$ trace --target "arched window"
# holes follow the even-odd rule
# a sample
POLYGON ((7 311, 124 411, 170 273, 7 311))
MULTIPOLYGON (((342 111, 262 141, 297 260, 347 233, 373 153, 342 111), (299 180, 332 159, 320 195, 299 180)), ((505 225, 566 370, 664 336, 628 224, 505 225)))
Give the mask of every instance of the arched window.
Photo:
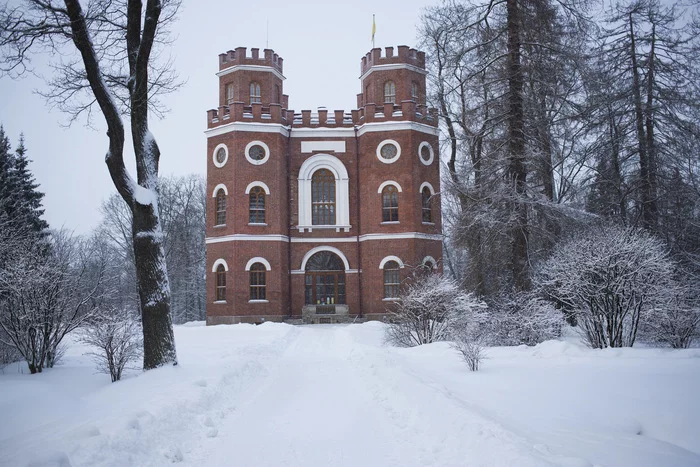
POLYGON ((416 81, 412 82, 412 98, 414 102, 419 103, 419 85, 416 81))
POLYGON ((395 85, 393 81, 387 81, 384 85, 384 102, 387 103, 395 103, 396 98, 395 95, 395 85))
POLYGON ((226 94, 227 104, 229 105, 233 103, 234 101, 234 87, 233 83, 231 83, 226 85, 226 94))
POLYGON ((431 223, 432 221, 431 194, 430 190, 427 186, 422 189, 421 195, 422 201, 422 222, 431 223))
POLYGON ((216 270, 216 288, 215 293, 216 301, 226 301, 226 269, 224 265, 220 263, 216 270))
POLYGON ((263 188, 259 186, 251 187, 249 194, 249 223, 254 224, 265 224, 265 196, 266 194, 263 188))
POLYGON ((387 185, 382 191, 382 222, 396 222, 399 220, 398 211, 398 190, 396 186, 392 185, 387 185))
POLYGON ((216 225, 226 225, 226 194, 224 189, 218 189, 216 196, 216 225))
POLYGON ((250 268, 250 300, 266 300, 266 268, 264 264, 260 263, 254 263, 250 268))
POLYGON ((395 261, 387 261, 384 266, 384 298, 396 298, 399 296, 400 276, 400 265, 395 261))
POLYGON ((336 195, 335 184, 335 178, 332 172, 326 169, 320 169, 315 172, 312 177, 312 225, 336 225, 335 197, 336 195))
POLYGON ((260 85, 256 82, 251 82, 250 87, 250 102, 251 104, 256 103, 260 103, 261 101, 261 96, 260 85))
POLYGON ((280 87, 279 85, 275 85, 275 103, 281 104, 281 92, 280 87))

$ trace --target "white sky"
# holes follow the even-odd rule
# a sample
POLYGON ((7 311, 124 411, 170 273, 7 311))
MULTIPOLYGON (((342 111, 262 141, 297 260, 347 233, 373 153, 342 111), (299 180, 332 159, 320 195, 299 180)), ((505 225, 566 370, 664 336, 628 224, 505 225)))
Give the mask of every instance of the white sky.
MULTIPOLYGON (((151 129, 161 148, 161 175, 204 174, 206 169, 206 110, 218 106, 218 78, 214 75, 218 68, 218 54, 240 46, 265 48, 267 20, 269 23, 269 46, 284 59, 284 92, 290 96, 290 107, 297 111, 325 106, 330 110, 341 109, 348 110, 356 108, 356 95, 359 91, 360 58, 371 49, 372 13, 376 15, 377 30, 375 38, 377 47, 404 45, 416 47, 417 27, 423 7, 436 0, 371 1, 359 0, 342 2, 305 0, 287 1, 264 1, 183 0, 179 21, 173 28, 177 36, 172 49, 180 77, 188 81, 182 89, 166 98, 171 111, 162 122, 152 118, 151 129)), ((80 122, 64 129, 68 118, 57 110, 50 110, 43 99, 32 91, 46 86, 40 79, 29 76, 19 80, 0 77, 0 120, 15 149, 20 132, 24 132, 32 170, 44 194, 45 218, 53 228, 65 227, 85 234, 100 221, 99 207, 102 200, 115 192, 103 160, 108 144, 102 117, 95 118, 96 130, 86 129, 80 122)), ((133 173, 133 156, 127 156, 128 161, 133 173)), ((49 69, 37 69, 46 74, 49 69)))

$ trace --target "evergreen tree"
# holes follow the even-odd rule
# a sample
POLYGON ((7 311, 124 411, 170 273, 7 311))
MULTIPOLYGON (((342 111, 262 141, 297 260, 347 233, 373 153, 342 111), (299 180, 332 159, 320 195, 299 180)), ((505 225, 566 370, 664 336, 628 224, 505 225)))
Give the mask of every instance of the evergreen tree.
POLYGON ((48 228, 48 224, 41 217, 45 211, 42 208, 42 200, 45 194, 37 190, 39 186, 28 168, 29 160, 26 155, 27 150, 24 144, 24 137, 21 133, 19 142, 14 160, 14 182, 16 185, 16 199, 17 199, 15 216, 22 225, 30 225, 34 231, 39 233, 48 228))
POLYGON ((13 164, 13 156, 11 152, 11 146, 2 126, 0 126, 0 217, 6 217, 13 199, 11 195, 14 191, 12 184, 12 179, 11 175, 13 164))

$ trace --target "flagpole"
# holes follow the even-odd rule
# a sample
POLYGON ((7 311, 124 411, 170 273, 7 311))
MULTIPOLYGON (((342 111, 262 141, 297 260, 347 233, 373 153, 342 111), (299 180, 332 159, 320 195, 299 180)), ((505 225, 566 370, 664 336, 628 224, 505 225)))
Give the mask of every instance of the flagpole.
POLYGON ((372 38, 372 47, 374 50, 375 46, 375 35, 376 27, 375 18, 375 14, 373 14, 373 19, 372 38))

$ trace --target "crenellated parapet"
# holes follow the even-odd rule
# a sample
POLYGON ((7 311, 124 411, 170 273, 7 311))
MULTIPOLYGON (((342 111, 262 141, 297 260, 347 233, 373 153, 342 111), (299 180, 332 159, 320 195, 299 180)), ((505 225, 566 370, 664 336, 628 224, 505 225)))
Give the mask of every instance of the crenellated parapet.
POLYGON ((392 122, 407 121, 416 122, 436 127, 438 122, 436 109, 430 109, 411 100, 402 102, 398 105, 387 103, 383 105, 368 104, 364 107, 347 112, 343 110, 335 110, 330 112, 322 107, 315 112, 311 110, 303 110, 299 112, 282 108, 279 104, 273 104, 266 106, 260 103, 246 105, 242 102, 235 102, 228 106, 222 106, 217 109, 212 109, 207 112, 207 119, 208 129, 234 122, 265 123, 272 123, 295 127, 304 127, 317 128, 322 127, 335 128, 346 127, 350 128, 368 123, 392 122))
POLYGON ((395 52, 394 47, 386 47, 384 51, 380 48, 374 48, 363 57, 361 61, 361 74, 363 75, 373 67, 383 65, 406 64, 414 66, 420 69, 425 69, 425 53, 406 46, 402 45, 397 47, 395 52))
POLYGON ((247 47, 238 47, 234 50, 230 50, 219 55, 219 71, 235 66, 244 65, 267 66, 275 69, 283 74, 283 59, 271 49, 264 49, 262 58, 258 48, 251 48, 250 55, 247 55, 247 47))

